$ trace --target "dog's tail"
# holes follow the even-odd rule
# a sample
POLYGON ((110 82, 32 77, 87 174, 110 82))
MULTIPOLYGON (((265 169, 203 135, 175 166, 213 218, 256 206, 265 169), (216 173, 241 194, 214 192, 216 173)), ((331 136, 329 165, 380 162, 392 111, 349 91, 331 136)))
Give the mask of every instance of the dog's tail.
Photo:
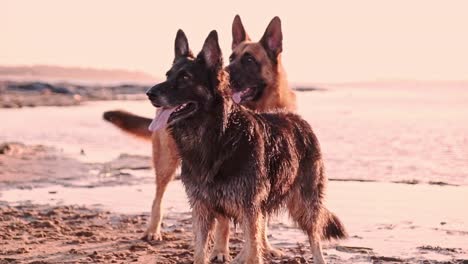
POLYGON ((339 218, 334 214, 327 209, 324 208, 325 212, 325 219, 323 229, 322 238, 326 240, 337 239, 343 239, 348 237, 348 235, 343 224, 339 218))
POLYGON ((152 132, 148 130, 148 128, 152 120, 152 119, 135 115, 131 113, 124 111, 118 110, 113 111, 108 111, 103 113, 103 119, 113 124, 124 131, 129 133, 135 136, 145 139, 150 140, 152 135, 152 132))

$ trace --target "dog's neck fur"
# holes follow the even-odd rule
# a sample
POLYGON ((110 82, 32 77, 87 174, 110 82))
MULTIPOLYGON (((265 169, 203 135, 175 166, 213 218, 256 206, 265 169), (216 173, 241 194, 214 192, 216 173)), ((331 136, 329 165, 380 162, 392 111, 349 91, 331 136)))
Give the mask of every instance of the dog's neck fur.
POLYGON ((295 103, 293 108, 289 105, 287 105, 286 101, 290 100, 291 97, 295 97, 294 93, 292 92, 287 79, 287 75, 282 63, 281 56, 281 55, 278 56, 277 69, 278 69, 277 74, 277 80, 276 87, 273 87, 275 91, 278 91, 277 95, 279 99, 279 106, 287 107, 285 108, 288 110, 295 110, 296 106, 295 107, 295 103))
POLYGON ((216 88, 214 101, 211 109, 198 114, 199 117, 174 124, 171 128, 170 131, 176 142, 183 165, 189 166, 194 175, 197 175, 197 181, 209 181, 214 175, 222 164, 223 160, 218 159, 219 153, 224 150, 222 146, 228 144, 234 140, 242 133, 238 126, 232 125, 233 114, 243 111, 249 111, 233 102, 229 93, 226 93, 228 84, 221 82, 220 87, 216 88))

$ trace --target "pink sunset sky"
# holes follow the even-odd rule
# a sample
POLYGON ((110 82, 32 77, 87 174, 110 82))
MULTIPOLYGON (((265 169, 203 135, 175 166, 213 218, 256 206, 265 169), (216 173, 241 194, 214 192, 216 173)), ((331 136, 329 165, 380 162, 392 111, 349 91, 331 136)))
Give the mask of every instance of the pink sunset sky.
POLYGON ((186 33, 193 50, 197 53, 209 30, 217 29, 225 57, 230 55, 231 25, 234 14, 240 14, 247 31, 253 40, 259 40, 272 16, 278 15, 283 21, 284 47, 283 60, 290 80, 294 82, 336 82, 405 79, 422 80, 468 80, 468 1, 449 1, 405 0, 381 1, 368 0, 348 1, 135 1, 86 0, 74 1, 50 0, 34 1, 18 0, 0 0, 0 65, 29 65, 38 64, 136 70, 144 71, 156 76, 163 76, 172 61, 174 37, 177 29, 182 28, 186 33))

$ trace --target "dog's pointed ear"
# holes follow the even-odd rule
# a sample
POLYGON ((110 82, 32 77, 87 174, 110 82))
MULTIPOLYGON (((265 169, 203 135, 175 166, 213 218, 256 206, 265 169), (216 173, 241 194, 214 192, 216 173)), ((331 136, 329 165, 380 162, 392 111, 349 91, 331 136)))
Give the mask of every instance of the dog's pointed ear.
POLYGON ((176 36, 174 49, 175 51, 175 60, 182 57, 187 57, 194 56, 189 48, 189 46, 187 38, 184 32, 180 29, 179 29, 176 36))
POLYGON ((264 47, 272 58, 276 59, 278 55, 282 52, 282 38, 281 22, 280 18, 276 16, 272 19, 267 28, 263 36, 260 41, 260 42, 264 47))
POLYGON ((208 68, 217 70, 218 68, 222 68, 223 61, 222 60, 222 54, 218 41, 218 35, 216 30, 212 30, 206 39, 203 46, 202 51, 198 54, 198 59, 202 60, 206 64, 208 68))
POLYGON ((240 17, 239 15, 236 15, 233 21, 232 28, 232 39, 233 37, 232 44, 232 50, 233 50, 241 43, 250 39, 248 35, 245 30, 240 17))

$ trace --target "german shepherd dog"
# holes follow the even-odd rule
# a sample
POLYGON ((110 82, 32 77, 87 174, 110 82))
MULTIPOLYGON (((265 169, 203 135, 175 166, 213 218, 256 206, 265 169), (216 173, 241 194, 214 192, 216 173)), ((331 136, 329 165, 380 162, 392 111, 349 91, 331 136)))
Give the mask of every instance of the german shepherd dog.
MULTIPOLYGON (((230 58, 231 62, 227 69, 230 73, 231 79, 231 87, 236 101, 254 110, 263 111, 282 109, 292 111, 296 109, 295 95, 288 85, 286 75, 281 62, 282 44, 281 20, 277 17, 272 19, 260 41, 253 42, 246 32, 238 14, 234 19, 232 26, 232 54, 230 58)), ((173 179, 176 169, 180 163, 176 147, 171 135, 165 130, 150 132, 148 128, 152 119, 117 110, 104 112, 104 119, 112 123, 124 131, 145 139, 151 139, 153 150, 153 163, 156 174, 156 193, 153 203, 150 223, 143 238, 149 240, 162 240, 160 231, 162 216, 162 199, 168 184, 173 179)), ((229 219, 218 218, 215 235, 215 247, 213 251, 213 258, 221 261, 229 259, 228 241, 229 237, 229 219)), ((273 249, 269 244, 265 233, 263 238, 264 250, 275 256, 281 255, 281 251, 273 249)), ((186 38, 184 34, 179 38, 186 38)))
POLYGON ((283 111, 268 113, 258 113, 242 106, 233 101, 227 73, 223 68, 222 56, 216 31, 212 31, 206 39, 200 53, 195 58, 187 49, 186 37, 176 42, 176 56, 165 81, 148 89, 147 95, 152 104, 158 109, 158 113, 150 127, 154 129, 166 129, 174 139, 182 164, 181 178, 192 208, 194 236, 195 240, 194 264, 206 263, 207 240, 217 217, 229 218, 242 224, 246 245, 232 263, 263 263, 263 254, 264 218, 286 206, 291 217, 308 236, 314 258, 314 263, 325 263, 322 253, 321 239, 344 238, 346 233, 340 220, 323 206, 324 189, 326 182, 322 157, 318 141, 309 124, 297 115, 283 111))

